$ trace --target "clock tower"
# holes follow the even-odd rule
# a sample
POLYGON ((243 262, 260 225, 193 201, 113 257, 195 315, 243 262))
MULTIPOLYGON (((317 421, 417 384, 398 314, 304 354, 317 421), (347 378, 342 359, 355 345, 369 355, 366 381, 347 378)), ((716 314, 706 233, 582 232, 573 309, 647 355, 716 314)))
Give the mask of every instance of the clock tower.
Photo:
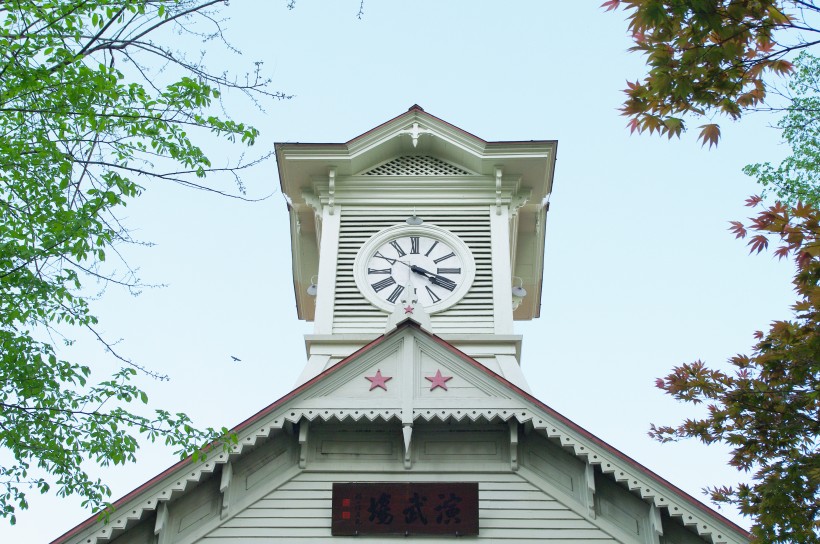
POLYGON ((513 321, 537 318, 540 311, 545 223, 553 178, 557 141, 487 142, 413 106, 405 113, 343 144, 277 144, 276 153, 282 189, 288 200, 292 237, 294 285, 299 318, 315 322, 314 334, 307 336, 308 363, 298 382, 306 382, 382 334, 398 320, 389 317, 396 312, 423 323, 424 327, 523 389, 530 390, 519 367, 521 338, 513 333, 513 321), (412 313, 403 314, 408 301, 415 301, 412 313))
MULTIPOLYGON (((276 144, 279 174, 290 217, 294 284, 298 317, 315 323, 315 332, 306 336, 307 362, 295 388, 234 427, 229 443, 209 450, 208 456, 183 460, 114 503, 105 521, 95 515, 56 540, 54 544, 120 544, 321 543, 407 541, 444 544, 462 537, 471 542, 642 544, 747 544, 750 537, 744 530, 532 396, 519 366, 521 338, 513 333, 513 321, 537 318, 540 310, 545 224, 557 148, 554 141, 487 142, 413 106, 405 113, 343 144, 276 144)), ((278 364, 301 364, 305 361, 274 361, 278 364)))

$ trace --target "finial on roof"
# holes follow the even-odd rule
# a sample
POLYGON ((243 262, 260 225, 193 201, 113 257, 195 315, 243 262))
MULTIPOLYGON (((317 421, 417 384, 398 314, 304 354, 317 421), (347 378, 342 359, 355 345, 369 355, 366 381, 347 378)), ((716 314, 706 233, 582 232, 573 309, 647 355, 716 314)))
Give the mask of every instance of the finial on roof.
POLYGON ((417 110, 423 112, 424 110, 422 107, 417 104, 413 104, 408 110, 409 111, 417 110))

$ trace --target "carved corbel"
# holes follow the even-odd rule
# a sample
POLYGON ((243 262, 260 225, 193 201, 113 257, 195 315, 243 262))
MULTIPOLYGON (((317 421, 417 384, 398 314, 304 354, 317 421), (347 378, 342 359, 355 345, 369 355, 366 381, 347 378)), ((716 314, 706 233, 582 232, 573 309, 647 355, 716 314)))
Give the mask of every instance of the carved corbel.
POLYGON ((302 192, 302 198, 305 202, 314 212, 315 217, 319 220, 322 214, 322 206, 319 197, 312 193, 306 192, 302 192))
POLYGON ((503 171, 501 167, 496 167, 495 170, 496 201, 496 214, 501 216, 501 197, 502 179, 503 171))
POLYGON ((164 534, 168 521, 168 512, 167 503, 163 501, 158 505, 154 530, 154 534, 158 537, 158 542, 164 542, 164 534))
POLYGON ((404 468, 408 470, 412 468, 411 451, 412 426, 411 424, 405 424, 402 430, 403 434, 405 451, 404 460, 404 468))
POLYGON ((335 188, 336 171, 335 168, 330 168, 328 176, 328 192, 329 196, 328 201, 328 211, 329 215, 334 215, 335 188))
POLYGON ((511 470, 517 471, 519 467, 518 455, 519 433, 519 427, 518 422, 514 417, 508 421, 510 433, 510 456, 511 470))
POLYGON ((654 537, 655 542, 659 542, 661 537, 664 533, 663 529, 662 520, 659 508, 653 503, 650 508, 650 520, 652 528, 656 536, 654 537))
POLYGON ((586 467, 587 498, 588 514, 591 519, 596 519, 597 514, 596 513, 594 496, 596 491, 595 483, 594 468, 592 464, 588 463, 587 462, 586 467))
POLYGON ((299 431, 298 442, 300 446, 299 457, 299 468, 303 469, 306 468, 306 463, 308 452, 308 441, 309 421, 304 419, 300 422, 299 431))
POLYGON ((512 197, 510 204, 510 219, 517 215, 519 211, 529 200, 531 196, 531 191, 527 191, 526 193, 522 194, 517 194, 512 197))
POLYGON ((226 517, 230 506, 230 488, 232 480, 232 463, 228 462, 223 466, 219 490, 222 495, 222 504, 220 516, 222 520, 226 517))

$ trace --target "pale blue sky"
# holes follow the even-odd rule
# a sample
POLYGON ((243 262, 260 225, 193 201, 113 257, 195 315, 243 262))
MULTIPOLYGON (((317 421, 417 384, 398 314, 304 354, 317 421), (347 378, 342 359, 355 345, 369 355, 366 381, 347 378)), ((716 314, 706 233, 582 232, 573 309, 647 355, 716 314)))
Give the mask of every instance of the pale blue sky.
MULTIPOLYGON (((724 126, 724 137, 718 150, 703 150, 692 134, 679 141, 629 134, 617 111, 626 79, 640 76, 641 58, 628 53, 623 13, 603 13, 595 2, 523 1, 366 1, 364 18, 357 21, 358 0, 300 0, 292 11, 283 2, 231 2, 227 35, 243 53, 242 58, 213 57, 213 66, 263 60, 276 88, 295 95, 292 100, 270 104, 264 114, 251 109, 244 112, 262 132, 255 151, 271 150, 274 141, 343 142, 419 104, 427 111, 486 140, 558 139, 558 158, 548 223, 542 318, 516 327, 524 335, 523 366, 536 397, 699 499, 702 486, 736 482, 723 451, 692 444, 658 446, 645 435, 650 422, 674 423, 689 412, 654 388, 654 380, 675 365, 700 358, 717 365, 752 345, 752 333, 774 319, 789 317, 791 265, 766 255, 753 256, 727 231, 728 221, 750 215, 742 201, 759 189, 739 171, 745 163, 779 158, 785 151, 762 115, 724 126)), ((149 186, 145 195, 128 208, 129 221, 140 237, 157 245, 129 252, 147 282, 168 284, 166 288, 146 290, 137 298, 111 290, 98 307, 105 332, 123 340, 118 347, 140 363, 171 375, 170 384, 142 380, 153 401, 173 410, 187 411, 199 425, 232 426, 289 391, 305 360, 302 337, 312 326, 296 320, 286 208, 272 159, 245 178, 251 196, 277 193, 260 204, 241 203, 174 186, 149 186)), ((31 511, 19 513, 17 527, 0 526, 0 542, 48 542, 90 515, 75 500, 31 498, 31 511)), ((170 454, 153 450, 140 465, 106 471, 118 498, 176 461, 170 454)), ((115 369, 113 360, 90 350, 100 373, 115 369)), ((211 148, 215 164, 220 164, 221 146, 211 148)))

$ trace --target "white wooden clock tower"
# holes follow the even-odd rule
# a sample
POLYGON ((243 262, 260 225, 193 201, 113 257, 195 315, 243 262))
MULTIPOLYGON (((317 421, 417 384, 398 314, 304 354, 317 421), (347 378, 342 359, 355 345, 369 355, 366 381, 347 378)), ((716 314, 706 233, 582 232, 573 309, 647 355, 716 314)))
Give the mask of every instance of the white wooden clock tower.
POLYGON ((307 361, 276 361, 305 367, 294 390, 235 427, 237 443, 200 461, 184 460, 119 500, 108 524, 91 517, 54 542, 76 544, 211 544, 308 541, 331 543, 417 539, 427 544, 453 541, 666 544, 749 542, 748 535, 740 528, 533 397, 520 368, 521 337, 514 334, 513 321, 537 318, 540 310, 546 220, 557 146, 555 141, 487 142, 413 106, 405 113, 343 144, 276 144, 281 189, 288 200, 292 241, 293 271, 298 317, 315 323, 314 333, 306 336, 307 361))
POLYGON ((407 272, 414 283, 419 304, 429 316, 429 330, 523 389, 529 390, 519 366, 521 337, 514 335, 513 320, 537 318, 540 310, 545 224, 557 145, 556 141, 486 142, 413 106, 408 112, 344 144, 278 144, 276 150, 282 188, 290 203, 294 280, 299 318, 315 322, 315 334, 307 338, 309 360, 300 382, 311 379, 385 331, 389 313, 404 291, 407 272), (436 276, 428 279, 401 263, 414 260, 436 276), (380 252, 390 260, 402 257, 397 264, 371 255, 391 240, 395 245, 380 252), (447 280, 457 283, 452 291, 435 284, 447 280), (513 288, 527 296, 513 297, 513 288), (411 246, 418 238, 421 248, 411 246))

